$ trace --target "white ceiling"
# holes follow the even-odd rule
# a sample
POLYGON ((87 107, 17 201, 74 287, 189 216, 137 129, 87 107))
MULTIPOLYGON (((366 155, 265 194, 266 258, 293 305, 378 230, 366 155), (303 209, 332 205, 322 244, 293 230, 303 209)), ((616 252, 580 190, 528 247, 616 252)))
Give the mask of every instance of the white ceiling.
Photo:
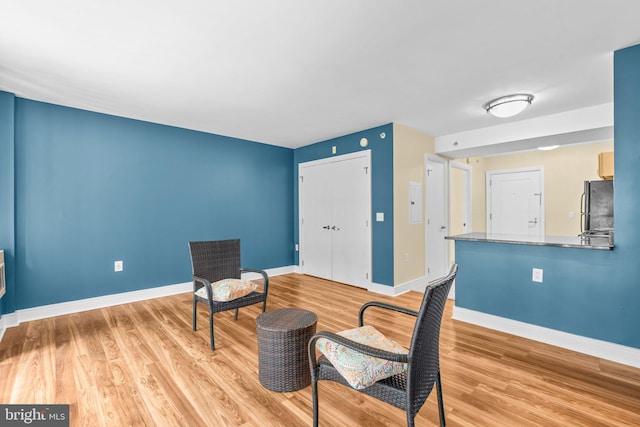
POLYGON ((286 147, 297 147, 391 122, 399 122, 435 137, 612 102, 613 98, 613 50, 640 43, 640 0, 406 0, 334 0, 312 1, 288 0, 107 0, 0 0, 0 88, 20 97, 241 138, 286 147), (534 104, 516 119, 497 119, 486 114, 481 105, 498 96, 522 92, 535 95, 534 104))

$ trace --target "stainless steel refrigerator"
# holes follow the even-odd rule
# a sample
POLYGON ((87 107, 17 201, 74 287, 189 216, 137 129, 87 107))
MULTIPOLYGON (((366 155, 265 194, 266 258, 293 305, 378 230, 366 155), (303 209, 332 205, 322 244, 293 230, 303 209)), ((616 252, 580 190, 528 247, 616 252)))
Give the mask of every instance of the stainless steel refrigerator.
POLYGON ((581 213, 582 217, 581 228, 582 235, 594 235, 607 236, 613 232, 614 226, 614 218, 613 214, 614 204, 613 202, 614 192, 613 180, 601 180, 597 181, 584 181, 584 192, 582 196, 582 209, 581 213))

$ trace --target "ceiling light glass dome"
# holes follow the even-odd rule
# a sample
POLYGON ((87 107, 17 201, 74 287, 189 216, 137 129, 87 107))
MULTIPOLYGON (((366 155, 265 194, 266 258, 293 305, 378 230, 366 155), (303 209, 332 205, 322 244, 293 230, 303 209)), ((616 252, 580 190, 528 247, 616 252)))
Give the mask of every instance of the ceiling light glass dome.
POLYGON ((494 116, 502 118, 511 117, 520 113, 532 103, 533 95, 527 94, 516 94, 502 97, 493 100, 484 105, 486 111, 494 116))

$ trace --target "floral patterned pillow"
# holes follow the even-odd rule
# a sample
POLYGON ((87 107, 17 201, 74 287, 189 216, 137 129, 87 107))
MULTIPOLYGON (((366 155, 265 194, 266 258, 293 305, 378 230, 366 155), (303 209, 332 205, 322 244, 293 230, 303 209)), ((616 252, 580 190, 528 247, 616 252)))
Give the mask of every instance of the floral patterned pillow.
MULTIPOLYGON (((379 380, 399 374, 407 369, 407 363, 395 362, 368 356, 324 338, 317 340, 316 346, 354 389, 364 389, 379 380)), ((394 353, 407 353, 406 349, 397 343, 387 338, 373 327, 368 325, 361 327, 336 333, 337 334, 356 342, 394 353)))
MULTIPOLYGON (((224 279, 211 284, 213 300, 219 302, 227 302, 247 295, 252 292, 257 288, 256 284, 250 281, 239 279, 224 279)), ((203 298, 207 298, 206 288, 202 287, 195 292, 196 295, 203 298)))

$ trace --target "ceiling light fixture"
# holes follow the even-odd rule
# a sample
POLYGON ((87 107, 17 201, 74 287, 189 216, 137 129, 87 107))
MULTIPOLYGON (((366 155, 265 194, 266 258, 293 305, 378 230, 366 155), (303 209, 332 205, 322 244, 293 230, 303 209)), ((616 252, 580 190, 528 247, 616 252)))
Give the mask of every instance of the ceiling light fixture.
POLYGON ((498 98, 491 101, 484 105, 486 111, 496 117, 504 118, 514 116, 521 112, 532 103, 533 95, 527 94, 515 94, 498 98))
POLYGON ((544 146, 538 147, 537 146, 538 150, 547 151, 558 149, 559 145, 552 145, 550 146, 544 146))

